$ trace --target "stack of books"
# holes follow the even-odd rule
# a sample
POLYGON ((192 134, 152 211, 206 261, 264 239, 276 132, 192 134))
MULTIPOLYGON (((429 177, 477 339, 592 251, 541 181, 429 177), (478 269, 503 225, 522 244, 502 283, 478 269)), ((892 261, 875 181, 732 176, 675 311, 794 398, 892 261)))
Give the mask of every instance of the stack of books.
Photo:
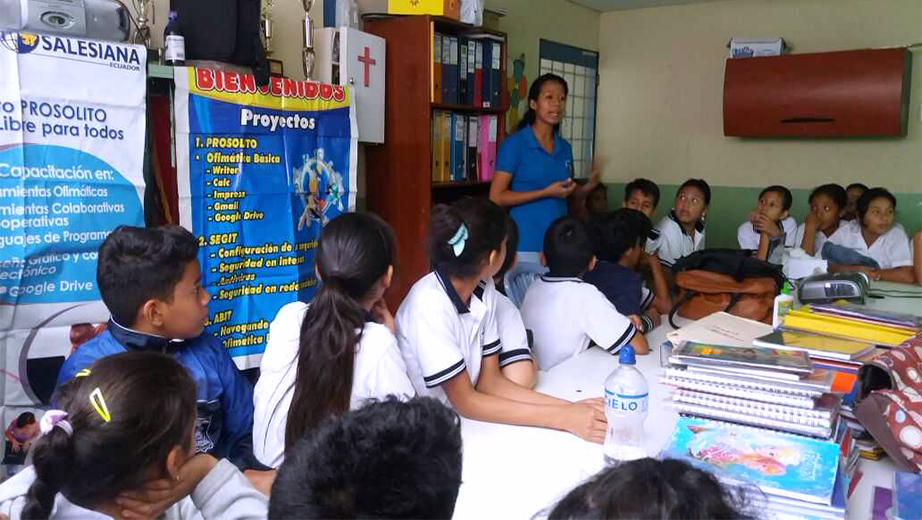
POLYGON ((888 347, 897 346, 916 335, 921 330, 917 317, 898 313, 871 310, 853 305, 835 303, 826 305, 806 305, 785 315, 782 320, 782 329, 816 334, 825 337, 839 338, 888 347))
POLYGON ((738 489, 747 494, 753 509, 758 510, 760 518, 817 518, 840 519, 845 517, 849 483, 840 458, 840 447, 835 442, 816 439, 774 431, 691 417, 681 417, 668 445, 660 455, 666 457, 682 458, 703 469, 713 472, 724 484, 738 489))
POLYGON ((675 387, 669 399, 670 406, 682 414, 789 432, 824 439, 832 439, 837 429, 841 397, 831 392, 833 373, 828 370, 814 368, 805 352, 757 347, 728 347, 687 341, 674 348, 669 357, 670 364, 660 382, 675 387))

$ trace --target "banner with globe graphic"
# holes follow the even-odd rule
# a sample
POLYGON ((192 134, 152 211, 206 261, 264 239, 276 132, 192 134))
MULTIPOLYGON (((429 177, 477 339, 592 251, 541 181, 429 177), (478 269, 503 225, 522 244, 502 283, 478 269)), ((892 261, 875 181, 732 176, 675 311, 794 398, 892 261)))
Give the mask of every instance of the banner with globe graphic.
POLYGON ((321 229, 331 218, 355 208, 357 131, 351 91, 341 86, 273 77, 266 87, 257 86, 253 75, 188 67, 175 69, 175 123, 180 222, 199 238, 203 284, 212 296, 206 330, 221 340, 241 370, 258 366, 272 320, 284 303, 310 300, 316 286, 313 258, 321 229))
POLYGON ((142 205, 144 187, 143 168, 146 115, 146 50, 140 46, 20 32, 0 32, 0 353, 0 404, 3 429, 7 430, 3 464, 15 464, 27 450, 30 436, 38 431, 29 416, 40 417, 36 409, 49 401, 60 366, 74 348, 100 331, 110 316, 100 299, 96 283, 97 249, 108 234, 119 224, 144 225, 142 205))

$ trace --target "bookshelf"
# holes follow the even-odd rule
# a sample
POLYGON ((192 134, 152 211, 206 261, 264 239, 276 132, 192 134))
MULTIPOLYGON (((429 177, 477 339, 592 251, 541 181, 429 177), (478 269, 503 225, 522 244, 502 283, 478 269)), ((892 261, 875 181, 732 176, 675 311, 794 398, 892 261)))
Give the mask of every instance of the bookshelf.
POLYGON ((364 19, 364 31, 386 39, 385 144, 366 148, 368 209, 382 217, 393 227, 398 241, 398 263, 392 287, 387 296, 388 302, 394 312, 414 282, 429 272, 427 241, 430 210, 433 204, 451 202, 465 196, 488 196, 490 182, 483 181, 434 182, 432 172, 431 126, 434 111, 448 111, 470 115, 494 115, 498 116, 497 145, 505 136, 505 114, 509 105, 509 95, 506 86, 506 34, 435 16, 407 16, 364 19), (486 35, 499 38, 503 41, 500 59, 500 103, 497 107, 485 108, 459 104, 436 103, 432 101, 433 68, 432 57, 434 32, 455 36, 486 35))

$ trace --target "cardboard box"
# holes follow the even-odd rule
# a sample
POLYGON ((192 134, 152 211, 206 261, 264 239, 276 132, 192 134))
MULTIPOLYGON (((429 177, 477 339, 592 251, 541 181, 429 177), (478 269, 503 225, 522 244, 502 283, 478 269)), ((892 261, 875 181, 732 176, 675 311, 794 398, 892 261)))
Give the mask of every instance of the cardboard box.
POLYGON ((728 45, 730 49, 730 58, 737 58, 771 56, 778 56, 784 53, 786 47, 783 38, 777 38, 747 39, 732 38, 728 45))
POLYGON ((387 12, 390 14, 425 14, 443 16, 457 20, 460 15, 460 0, 387 0, 387 12))

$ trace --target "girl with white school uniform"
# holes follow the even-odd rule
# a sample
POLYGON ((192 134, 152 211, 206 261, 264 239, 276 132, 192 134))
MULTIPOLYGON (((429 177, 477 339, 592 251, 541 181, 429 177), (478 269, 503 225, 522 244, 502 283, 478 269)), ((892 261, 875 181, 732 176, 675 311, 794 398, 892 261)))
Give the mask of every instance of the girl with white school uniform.
POLYGON ((245 476, 232 464, 195 451, 196 387, 185 368, 171 356, 149 352, 128 351, 99 359, 57 390, 57 404, 62 409, 46 411, 40 422, 41 436, 32 447, 33 464, 0 485, 0 514, 12 520, 29 519, 68 519, 159 518, 182 520, 266 518, 269 498, 252 487, 245 476))
POLYGON ((496 316, 496 291, 493 279, 505 259, 507 229, 503 210, 490 200, 468 198, 457 202, 451 206, 439 205, 433 208, 430 226, 430 260, 435 270, 415 283, 402 304, 396 316, 399 343, 413 387, 419 395, 435 397, 452 406, 463 416, 482 421, 552 428, 568 431, 585 439, 600 443, 604 440, 606 424, 602 400, 598 398, 573 403, 542 394, 515 384, 501 374, 498 356, 502 349, 496 316))
POLYGON ((864 193, 858 200, 856 206, 856 220, 842 223, 837 231, 829 238, 829 242, 852 249, 857 252, 876 261, 879 266, 877 269, 861 265, 834 265, 829 268, 830 272, 858 271, 866 273, 871 279, 907 283, 913 283, 912 254, 910 250, 909 239, 901 225, 894 224, 894 215, 896 207, 896 199, 886 188, 872 188, 864 193))
POLYGON ((393 276, 396 247, 393 232, 385 222, 373 215, 348 213, 331 220, 323 229, 315 256, 317 275, 322 284, 310 305, 300 302, 290 303, 281 308, 270 326, 269 338, 260 366, 261 374, 254 391, 254 415, 253 442, 254 454, 261 463, 277 469, 283 461, 285 451, 329 416, 361 407, 365 400, 393 395, 410 399, 414 394, 394 333, 394 320, 382 298, 393 276))
POLYGON ((847 204, 847 192, 840 184, 831 183, 819 186, 811 192, 809 199, 810 210, 804 222, 797 229, 795 240, 795 247, 802 248, 808 255, 820 257, 824 243, 838 230, 847 204))

